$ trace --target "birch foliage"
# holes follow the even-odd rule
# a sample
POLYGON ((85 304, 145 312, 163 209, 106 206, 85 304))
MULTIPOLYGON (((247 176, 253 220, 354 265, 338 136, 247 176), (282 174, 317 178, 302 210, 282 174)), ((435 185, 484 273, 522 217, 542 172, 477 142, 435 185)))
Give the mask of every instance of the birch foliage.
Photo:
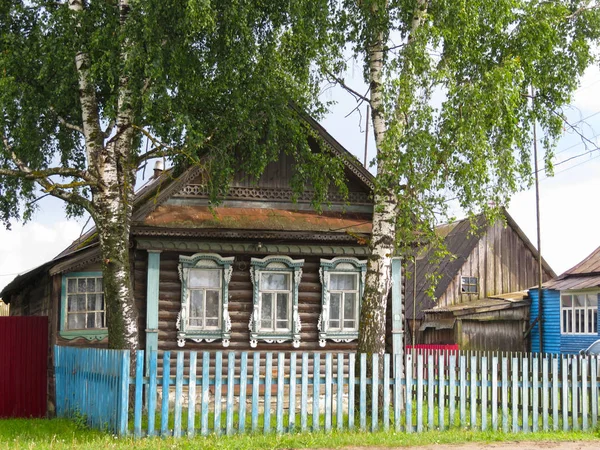
POLYGON ((335 54, 335 49, 325 50, 331 43, 329 33, 329 6, 327 0, 283 2, 276 0, 254 1, 169 0, 1 0, 0 11, 0 218, 7 227, 12 220, 28 219, 37 205, 34 199, 47 194, 65 200, 68 214, 76 215, 88 211, 95 223, 102 252, 110 347, 136 348, 138 341, 137 318, 133 300, 129 258, 129 238, 136 171, 152 158, 168 157, 177 168, 202 163, 212 175, 209 187, 215 199, 226 191, 230 176, 239 168, 258 176, 282 147, 307 164, 293 182, 298 190, 314 179, 317 203, 325 197, 331 177, 340 185, 341 162, 311 152, 307 144, 307 131, 289 103, 316 115, 323 107, 316 100, 319 79, 310 69, 317 56, 326 52, 335 54))
MULTIPOLYGON (((405 256, 414 255, 415 244, 437 240, 433 230, 437 221, 448 219, 448 199, 453 199, 468 213, 484 211, 494 216, 496 209, 492 205, 505 205, 517 189, 531 180, 531 130, 536 122, 543 133, 546 167, 551 172, 554 141, 563 131, 562 108, 568 104, 584 70, 594 62, 593 46, 598 37, 599 17, 596 2, 573 0, 542 1, 534 0, 346 0, 336 16, 340 42, 345 42, 364 65, 364 78, 370 89, 365 99, 370 103, 377 151, 375 162, 377 169, 376 202, 366 287, 361 310, 359 352, 383 353, 385 348, 385 312, 390 283, 390 258, 396 251, 405 256), (535 93, 534 98, 529 95, 532 87, 535 93)), ((343 85, 344 61, 328 66, 343 85)))

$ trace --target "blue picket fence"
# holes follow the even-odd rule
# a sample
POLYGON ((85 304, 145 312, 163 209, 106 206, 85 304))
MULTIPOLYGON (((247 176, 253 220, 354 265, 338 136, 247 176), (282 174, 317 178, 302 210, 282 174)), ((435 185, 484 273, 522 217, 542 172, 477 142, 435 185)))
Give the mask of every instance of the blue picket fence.
POLYGON ((124 435, 127 428, 130 355, 129 351, 124 351, 87 348, 83 349, 79 348, 55 346, 54 355, 55 377, 56 411, 58 417, 85 418, 91 427, 124 435))
POLYGON ((414 351, 402 360, 389 355, 377 356, 334 353, 184 352, 137 353, 134 376, 129 376, 129 353, 121 351, 57 348, 57 411, 60 415, 85 414, 91 426, 102 426, 120 435, 149 436, 185 436, 255 432, 278 432, 358 429, 368 431, 393 429, 410 432, 456 427, 517 433, 544 430, 589 430, 598 424, 599 359, 533 354, 486 354, 455 352, 430 352, 414 351), (59 393, 69 401, 58 402, 59 393), (63 373, 59 378, 59 364, 63 373), (93 394, 103 392, 99 398, 93 394))

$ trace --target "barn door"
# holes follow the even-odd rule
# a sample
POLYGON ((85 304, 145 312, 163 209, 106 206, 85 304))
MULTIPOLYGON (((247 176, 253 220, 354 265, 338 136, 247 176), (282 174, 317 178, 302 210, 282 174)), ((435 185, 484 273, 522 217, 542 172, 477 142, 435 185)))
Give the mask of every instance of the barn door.
POLYGON ((0 418, 13 417, 42 417, 46 416, 47 400, 47 372, 48 350, 48 317, 0 317, 0 418))

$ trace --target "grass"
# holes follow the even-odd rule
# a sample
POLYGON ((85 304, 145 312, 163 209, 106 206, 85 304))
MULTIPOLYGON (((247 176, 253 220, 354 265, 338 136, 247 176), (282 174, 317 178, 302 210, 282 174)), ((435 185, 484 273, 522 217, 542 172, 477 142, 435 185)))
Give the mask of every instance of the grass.
POLYGON ((17 449, 51 449, 55 450, 78 449, 190 449, 202 448, 208 450, 229 449, 279 449, 302 448, 341 448, 347 446, 373 446, 382 447, 415 446, 434 444, 458 444, 467 442, 536 441, 558 441, 597 440, 600 447, 600 431, 586 432, 559 432, 506 434, 497 432, 477 432, 459 429, 453 429, 445 432, 433 431, 412 434, 388 432, 365 433, 361 432, 347 432, 288 434, 281 435, 271 434, 266 435, 262 434, 218 437, 214 436, 176 439, 170 438, 165 439, 157 438, 135 440, 131 438, 119 439, 111 435, 88 429, 74 422, 62 419, 45 420, 41 419, 9 419, 0 421, 0 448, 17 449))

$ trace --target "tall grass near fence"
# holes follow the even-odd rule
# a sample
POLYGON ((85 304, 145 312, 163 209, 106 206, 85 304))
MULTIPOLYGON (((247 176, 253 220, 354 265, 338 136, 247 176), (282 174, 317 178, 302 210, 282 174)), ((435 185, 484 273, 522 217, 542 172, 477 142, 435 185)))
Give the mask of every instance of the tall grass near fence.
POLYGON ((83 414, 92 427, 100 424, 121 435, 174 437, 215 434, 348 430, 393 430, 412 432, 460 427, 475 430, 495 430, 514 433, 548 430, 585 430, 598 426, 598 359, 591 357, 564 357, 530 354, 490 354, 451 352, 413 351, 402 361, 398 358, 336 353, 186 352, 138 353, 134 377, 129 377, 129 356, 127 351, 85 350, 57 347, 57 412, 59 416, 83 414), (407 373, 400 373, 403 365, 407 373))

